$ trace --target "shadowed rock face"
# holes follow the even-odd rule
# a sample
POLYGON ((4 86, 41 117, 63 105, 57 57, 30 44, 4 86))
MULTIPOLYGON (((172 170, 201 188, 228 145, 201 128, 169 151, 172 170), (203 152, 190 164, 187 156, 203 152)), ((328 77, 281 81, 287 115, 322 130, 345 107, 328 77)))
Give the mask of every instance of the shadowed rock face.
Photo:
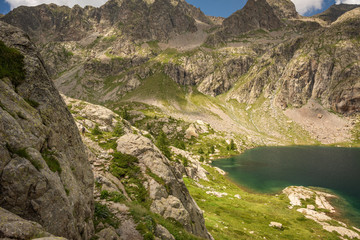
POLYGON ((335 22, 339 17, 345 13, 354 9, 360 7, 360 5, 352 4, 341 4, 337 5, 333 5, 328 9, 322 13, 313 16, 319 18, 329 23, 335 22))
POLYGON ((4 42, 6 46, 17 49, 24 57, 25 78, 15 86, 12 79, 6 78, 0 79, 0 207, 5 209, 25 219, 39 223, 49 233, 71 239, 89 239, 93 232, 93 193, 93 175, 85 153, 84 147, 71 115, 47 74, 35 46, 31 43, 28 36, 21 30, 0 21, 0 41, 4 42))
POLYGON ((229 18, 225 19, 223 23, 224 33, 231 35, 236 35, 250 31, 262 28, 263 29, 273 29, 278 28, 282 26, 280 19, 276 15, 273 9, 266 0, 251 0, 247 2, 244 8, 232 14, 229 18))
POLYGON ((182 0, 157 0, 153 1, 135 0, 126 0, 122 1, 114 0, 110 0, 99 8, 89 7, 82 8, 76 5, 72 8, 64 6, 58 6, 54 4, 46 5, 45 4, 34 7, 20 7, 15 9, 5 16, 2 20, 6 22, 22 29, 28 33, 32 39, 37 42, 46 43, 50 40, 55 41, 77 41, 83 38, 91 31, 100 31, 113 27, 120 30, 134 40, 167 40, 171 34, 179 34, 187 32, 194 32, 198 29, 195 25, 195 18, 207 23, 211 22, 200 10, 182 0))

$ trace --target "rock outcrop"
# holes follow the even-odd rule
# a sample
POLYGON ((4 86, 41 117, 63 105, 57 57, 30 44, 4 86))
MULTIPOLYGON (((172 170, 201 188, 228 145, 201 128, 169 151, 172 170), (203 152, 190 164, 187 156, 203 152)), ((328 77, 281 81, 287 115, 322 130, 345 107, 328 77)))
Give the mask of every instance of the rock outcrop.
POLYGON ((336 198, 336 196, 326 193, 312 190, 308 188, 302 187, 288 187, 282 191, 287 195, 290 201, 290 209, 297 207, 297 211, 305 215, 305 217, 314 221, 320 224, 327 231, 332 232, 336 232, 343 237, 347 237, 351 239, 359 239, 360 235, 349 226, 342 222, 334 220, 334 219, 321 210, 326 210, 331 213, 335 213, 334 207, 328 202, 327 198, 336 198), (312 205, 307 205, 307 208, 301 208, 302 204, 302 201, 312 201, 316 204, 312 205))
MULTIPOLYGON (((93 175, 85 153, 84 146, 71 115, 47 74, 42 60, 35 47, 24 32, 3 22, 0 22, 0 41, 4 42, 7 47, 15 48, 18 53, 24 56, 23 63, 25 73, 23 78, 14 78, 10 75, 0 80, 0 154, 1 158, 0 169, 0 207, 19 216, 24 219, 38 223, 49 233, 71 239, 89 239, 93 233, 93 197, 92 193, 93 181, 93 175)), ((4 55, 5 61, 11 61, 4 55)))
POLYGON ((149 180, 149 186, 150 196, 153 201, 151 208, 152 211, 161 215, 167 218, 172 218, 179 222, 190 232, 198 236, 208 239, 212 238, 206 229, 204 219, 201 211, 190 195, 185 185, 182 180, 182 174, 177 174, 170 166, 170 162, 148 138, 130 133, 125 135, 118 139, 117 144, 117 150, 123 153, 138 157, 140 166, 142 172, 145 173, 147 169, 164 180, 166 185, 169 187, 169 191, 154 180, 149 180))

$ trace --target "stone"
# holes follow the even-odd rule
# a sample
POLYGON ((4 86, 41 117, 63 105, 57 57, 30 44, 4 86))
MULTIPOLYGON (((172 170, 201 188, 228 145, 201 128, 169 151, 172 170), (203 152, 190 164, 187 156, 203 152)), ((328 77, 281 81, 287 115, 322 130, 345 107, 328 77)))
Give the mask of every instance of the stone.
POLYGON ((241 199, 241 196, 238 194, 234 195, 235 198, 241 199))
POLYGON ((307 205, 307 209, 314 210, 315 210, 315 206, 313 205, 307 205))
POLYGON ((96 235, 98 238, 98 240, 122 240, 119 235, 118 235, 113 227, 109 227, 102 230, 98 233, 96 235))
POLYGON ((275 222, 271 222, 269 225, 269 226, 274 228, 281 229, 283 228, 283 225, 281 223, 275 222))
POLYGON ((156 226, 155 235, 162 240, 175 240, 174 236, 164 227, 161 225, 157 224, 156 226))
POLYGON ((219 198, 221 198, 228 195, 228 193, 222 193, 214 191, 207 191, 206 194, 211 195, 213 195, 219 198))
MULTIPOLYGON (((52 235, 44 230, 44 228, 39 224, 35 222, 25 220, 14 214, 0 207, 0 237, 3 238, 15 239, 24 240, 32 238, 34 236, 44 236, 51 237, 52 235)), ((60 238, 63 239, 65 238, 60 238)))

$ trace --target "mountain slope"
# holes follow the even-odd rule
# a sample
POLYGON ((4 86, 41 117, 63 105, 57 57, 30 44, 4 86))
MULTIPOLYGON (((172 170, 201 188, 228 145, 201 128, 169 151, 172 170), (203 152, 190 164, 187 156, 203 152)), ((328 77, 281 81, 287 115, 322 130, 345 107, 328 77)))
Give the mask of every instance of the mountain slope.
POLYGON ((354 9, 360 7, 360 5, 350 4, 341 4, 337 5, 333 5, 329 8, 323 12, 316 15, 314 17, 321 19, 330 24, 333 22, 335 22, 339 17, 345 13, 354 9))
MULTIPOLYGON (((0 153, 1 157, 0 170, 0 207, 17 215, 24 219, 39 223, 49 233, 71 239, 89 239, 93 233, 93 198, 92 189, 94 184, 92 172, 86 156, 84 146, 71 115, 47 74, 36 48, 25 33, 19 29, 0 21, 1 66, 0 85, 0 153)), ((2 226, 6 223, 7 219, 1 216, 0 221, 2 226)), ((1 237, 13 237, 6 234, 0 232, 1 237)))

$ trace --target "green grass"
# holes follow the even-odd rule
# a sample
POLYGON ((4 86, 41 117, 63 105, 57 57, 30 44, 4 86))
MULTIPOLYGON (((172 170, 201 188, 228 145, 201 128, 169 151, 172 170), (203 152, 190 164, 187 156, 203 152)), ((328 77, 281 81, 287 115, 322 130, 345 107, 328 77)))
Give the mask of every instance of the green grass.
POLYGON ((118 203, 123 202, 127 199, 125 197, 122 193, 116 192, 108 192, 107 190, 103 190, 100 195, 100 199, 105 199, 109 201, 112 201, 118 203))
POLYGON ((45 150, 41 152, 41 154, 43 158, 47 164, 49 168, 52 172, 59 172, 57 173, 61 174, 62 170, 61 166, 58 160, 56 159, 55 154, 54 152, 47 150, 45 150))
POLYGON ((132 202, 128 202, 127 204, 130 209, 130 212, 135 221, 135 222, 139 224, 138 230, 144 235, 147 233, 153 233, 155 223, 163 226, 174 236, 176 240, 200 240, 201 238, 195 236, 189 233, 183 228, 181 224, 172 219, 166 219, 159 215, 152 212, 147 209, 132 202))
POLYGON ((124 100, 141 97, 142 100, 146 99, 150 99, 155 98, 162 101, 165 105, 170 106, 174 104, 181 106, 179 107, 186 105, 185 95, 185 91, 178 85, 169 77, 163 73, 155 73, 155 74, 143 80, 141 85, 135 90, 127 94, 124 98, 124 100))
POLYGON ((113 213, 111 213, 107 206, 102 204, 98 202, 95 202, 94 221, 95 228, 100 222, 106 224, 107 224, 115 228, 117 228, 119 225, 119 221, 115 216, 113 213))
POLYGON ((285 195, 281 194, 277 196, 256 194, 247 192, 240 188, 210 167, 205 167, 210 173, 209 182, 203 181, 199 182, 206 187, 210 187, 216 191, 228 193, 228 196, 219 198, 205 193, 209 190, 202 189, 195 185, 193 180, 187 178, 183 179, 191 194, 201 209, 205 211, 204 215, 207 228, 215 239, 265 239, 302 239, 338 239, 336 234, 327 232, 318 224, 311 220, 304 218, 302 214, 293 209, 288 209, 289 201, 285 195), (268 226, 271 221, 280 222, 284 226, 283 230, 274 229, 268 226), (236 193, 240 195, 241 199, 235 198, 236 193))
POLYGON ((10 79, 15 86, 15 87, 22 83, 23 82, 25 78, 24 61, 24 56, 17 50, 16 49, 7 47, 4 43, 5 42, 0 41, 0 79, 1 79, 5 77, 11 78, 10 79))

